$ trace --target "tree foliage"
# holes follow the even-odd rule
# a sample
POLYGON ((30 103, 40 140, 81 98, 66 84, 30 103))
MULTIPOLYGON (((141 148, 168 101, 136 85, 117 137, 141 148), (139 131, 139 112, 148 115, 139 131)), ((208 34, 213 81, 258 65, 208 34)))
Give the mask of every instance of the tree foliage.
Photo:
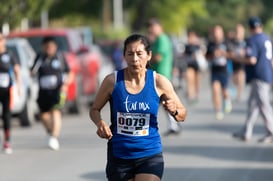
POLYGON ((201 17, 206 17, 207 13, 205 6, 205 0, 197 0, 193 1, 189 0, 148 0, 150 1, 142 0, 138 0, 133 3, 129 0, 127 0, 128 6, 130 10, 132 17, 133 30, 139 30, 143 25, 148 18, 152 17, 156 17, 160 19, 164 27, 167 32, 180 33, 181 29, 186 27, 191 24, 191 18, 195 15, 201 17))
POLYGON ((0 0, 0 4, 2 4, 0 7, 0 23, 3 24, 4 22, 8 22, 11 26, 18 26, 23 18, 27 18, 31 21, 37 21, 40 17, 41 11, 46 10, 53 4, 53 0, 4 0, 0 0))
MULTIPOLYGON (((141 31, 144 26, 146 21, 151 17, 156 17, 160 19, 164 27, 167 32, 176 34, 180 32, 184 29, 192 29, 204 35, 207 34, 209 28, 215 24, 220 24, 227 30, 233 29, 237 23, 246 24, 248 17, 253 15, 260 16, 265 25, 267 31, 273 31, 273 22, 271 12, 271 7, 273 7, 273 0, 193 0, 123 0, 124 15, 125 25, 133 31, 141 31)), ((103 1, 79 0, 76 1, 72 0, 58 0, 58 2, 52 7, 50 12, 53 18, 58 18, 76 16, 83 16, 83 19, 91 19, 93 24, 100 28, 98 25, 102 24, 102 19, 103 1)))
MULTIPOLYGON (((271 11, 273 4, 273 0, 188 0, 123 0, 124 20, 126 28, 132 31, 142 31, 146 21, 151 17, 156 17, 160 19, 166 31, 169 33, 179 34, 183 29, 192 29, 200 33, 205 35, 210 27, 215 24, 220 24, 227 30, 233 29, 237 23, 246 24, 248 17, 253 15, 260 16, 265 26, 266 31, 273 33, 273 19, 271 11)), ((30 21, 39 21, 41 11, 44 9, 48 9, 51 22, 56 22, 61 25, 63 22, 63 26, 70 26, 89 25, 98 30, 96 32, 103 32, 103 12, 104 0, 17 0, 0 0, 0 3, 5 4, 0 7, 0 23, 8 22, 13 26, 18 26, 22 18, 26 17, 30 19, 30 21)), ((112 19, 112 11, 110 11, 108 19, 112 19)), ((113 2, 115 0, 107 0, 109 1, 113 2)))
POLYGON ((264 11, 264 4, 259 0, 231 0, 227 1, 223 0, 211 0, 206 2, 206 8, 209 16, 205 17, 195 16, 193 19, 194 22, 189 28, 197 30, 202 34, 206 33, 210 27, 216 24, 222 25, 226 30, 229 30, 234 28, 237 23, 241 23, 245 25, 247 21, 248 17, 253 16, 262 16, 262 15, 264 11))

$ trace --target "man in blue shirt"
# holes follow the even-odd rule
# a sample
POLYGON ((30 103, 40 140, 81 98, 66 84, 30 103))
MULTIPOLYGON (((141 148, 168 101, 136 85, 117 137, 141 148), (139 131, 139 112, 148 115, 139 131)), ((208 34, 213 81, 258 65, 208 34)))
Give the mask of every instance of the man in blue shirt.
POLYGON ((273 113, 272 108, 270 102, 270 96, 271 86, 273 82, 272 56, 272 43, 270 37, 263 33, 262 25, 260 19, 256 17, 251 17, 248 22, 250 30, 252 35, 247 42, 246 52, 246 56, 244 60, 247 65, 246 66, 247 81, 250 85, 251 89, 248 101, 248 109, 246 121, 243 129, 240 134, 237 133, 233 135, 245 141, 249 140, 252 136, 254 124, 257 119, 260 112, 265 122, 267 133, 265 137, 259 140, 260 142, 269 143, 273 143, 273 113))

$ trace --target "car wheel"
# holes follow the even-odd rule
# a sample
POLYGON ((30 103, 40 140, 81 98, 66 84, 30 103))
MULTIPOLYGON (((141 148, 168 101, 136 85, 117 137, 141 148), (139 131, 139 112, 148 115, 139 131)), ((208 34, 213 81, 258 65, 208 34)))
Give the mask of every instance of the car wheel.
POLYGON ((76 100, 72 102, 71 103, 68 108, 68 113, 73 114, 79 114, 80 112, 78 104, 78 103, 76 100))
POLYGON ((20 121, 20 125, 23 127, 27 127, 31 126, 31 125, 28 113, 28 104, 26 103, 23 109, 19 114, 18 117, 20 121))

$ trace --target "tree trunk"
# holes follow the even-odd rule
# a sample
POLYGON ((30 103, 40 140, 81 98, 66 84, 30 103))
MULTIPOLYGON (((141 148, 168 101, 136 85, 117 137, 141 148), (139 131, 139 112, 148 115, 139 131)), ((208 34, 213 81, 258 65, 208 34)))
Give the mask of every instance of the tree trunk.
POLYGON ((105 33, 108 29, 109 31, 109 29, 111 25, 111 17, 112 13, 111 2, 110 0, 103 0, 103 8, 102 13, 103 11, 102 20, 103 18, 102 23, 103 21, 102 26, 103 30, 105 33))
POLYGON ((137 19, 136 17, 132 25, 132 30, 137 32, 141 30, 145 24, 147 20, 147 10, 149 6, 149 0, 148 1, 146 0, 139 0, 136 8, 137 12, 137 19))

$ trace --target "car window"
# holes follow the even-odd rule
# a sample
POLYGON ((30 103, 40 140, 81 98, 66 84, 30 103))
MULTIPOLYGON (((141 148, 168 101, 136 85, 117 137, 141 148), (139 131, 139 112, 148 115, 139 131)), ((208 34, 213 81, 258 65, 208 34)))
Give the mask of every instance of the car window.
MULTIPOLYGON (((38 53, 42 51, 42 38, 43 40, 44 36, 38 36, 36 37, 28 37, 27 39, 36 53, 38 53)), ((67 39, 66 40, 65 36, 53 36, 56 41, 58 46, 58 50, 61 51, 69 51, 69 47, 67 39)))

